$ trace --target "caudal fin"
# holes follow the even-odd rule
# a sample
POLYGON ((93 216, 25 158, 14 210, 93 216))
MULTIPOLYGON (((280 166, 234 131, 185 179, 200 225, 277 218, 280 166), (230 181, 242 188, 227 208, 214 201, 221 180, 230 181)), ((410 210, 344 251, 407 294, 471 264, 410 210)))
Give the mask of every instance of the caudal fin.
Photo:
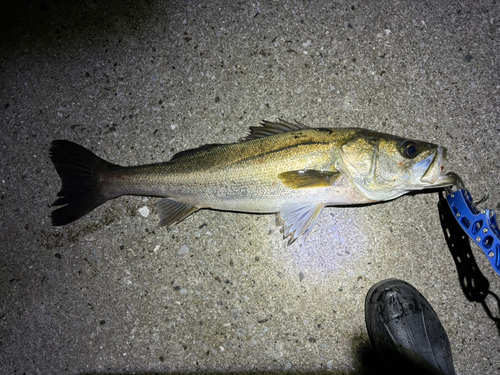
POLYGON ((80 218, 90 212, 97 207, 107 201, 107 198, 102 195, 100 191, 99 175, 112 164, 100 158, 85 148, 73 142, 64 140, 56 140, 51 143, 50 151, 50 157, 62 181, 62 187, 57 196, 59 197, 53 204, 53 206, 63 206, 51 212, 52 225, 59 226, 68 224, 80 218))

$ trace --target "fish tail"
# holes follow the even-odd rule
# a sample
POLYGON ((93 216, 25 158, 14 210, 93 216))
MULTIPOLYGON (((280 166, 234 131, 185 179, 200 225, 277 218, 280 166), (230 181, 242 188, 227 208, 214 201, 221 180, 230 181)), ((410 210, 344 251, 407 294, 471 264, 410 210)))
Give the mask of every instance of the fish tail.
POLYGON ((90 212, 97 207, 106 202, 109 198, 102 194, 100 177, 104 171, 114 165, 104 160, 85 148, 75 143, 64 140, 56 140, 52 142, 49 152, 51 159, 62 181, 62 187, 57 195, 59 198, 54 202, 52 206, 63 206, 54 210, 51 214, 52 226, 60 226, 68 224, 82 217, 90 212))

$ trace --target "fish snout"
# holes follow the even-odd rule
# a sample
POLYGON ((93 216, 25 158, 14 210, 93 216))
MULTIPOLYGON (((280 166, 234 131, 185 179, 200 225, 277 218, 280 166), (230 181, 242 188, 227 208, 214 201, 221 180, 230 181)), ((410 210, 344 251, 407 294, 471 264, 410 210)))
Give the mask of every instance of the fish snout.
POLYGON ((455 177, 443 174, 444 168, 444 164, 446 160, 446 148, 438 146, 434 153, 414 166, 415 177, 421 176, 419 180, 423 185, 432 185, 432 187, 451 186, 456 183, 455 177))

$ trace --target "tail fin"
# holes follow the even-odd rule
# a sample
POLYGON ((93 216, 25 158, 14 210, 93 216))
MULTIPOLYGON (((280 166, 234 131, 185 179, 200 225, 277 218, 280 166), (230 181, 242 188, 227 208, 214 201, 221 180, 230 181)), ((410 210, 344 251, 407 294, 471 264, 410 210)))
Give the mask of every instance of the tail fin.
POLYGON ((108 200, 108 199, 101 194, 99 178, 100 173, 109 167, 114 165, 100 158, 85 148, 75 143, 64 140, 56 140, 51 143, 50 151, 50 157, 62 181, 62 187, 57 195, 59 198, 53 204, 53 206, 63 206, 53 211, 51 217, 53 226, 60 226, 68 224, 82 217, 94 209, 108 200))

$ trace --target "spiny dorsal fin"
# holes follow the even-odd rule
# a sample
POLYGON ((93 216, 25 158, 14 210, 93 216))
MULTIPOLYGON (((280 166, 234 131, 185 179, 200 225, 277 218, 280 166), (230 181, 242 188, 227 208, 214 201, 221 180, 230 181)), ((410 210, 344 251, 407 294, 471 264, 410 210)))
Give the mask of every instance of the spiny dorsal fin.
POLYGON ((250 140, 269 136, 281 133, 297 130, 304 129, 308 129, 308 127, 296 121, 294 124, 285 121, 279 118, 278 122, 271 122, 264 120, 261 122, 261 126, 250 127, 250 134, 243 139, 246 140, 250 140))
POLYGON ((284 172, 278 175, 278 178, 288 187, 293 189, 310 188, 318 188, 323 187, 332 186, 336 180, 340 175, 339 171, 300 170, 299 170, 284 172))

